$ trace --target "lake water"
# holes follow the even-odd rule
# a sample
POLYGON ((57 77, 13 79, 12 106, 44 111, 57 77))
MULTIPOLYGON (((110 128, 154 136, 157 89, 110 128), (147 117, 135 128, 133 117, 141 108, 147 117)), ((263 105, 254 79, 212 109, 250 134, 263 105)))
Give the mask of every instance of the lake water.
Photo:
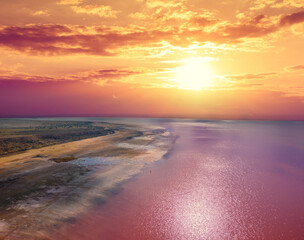
POLYGON ((179 137, 169 155, 164 159, 144 169, 142 173, 123 184, 117 194, 111 196, 107 202, 85 214, 81 218, 56 234, 56 239, 197 239, 304 239, 304 122, 215 121, 175 120, 166 119, 160 120, 154 119, 146 120, 140 119, 137 123, 159 125, 165 127, 179 137))

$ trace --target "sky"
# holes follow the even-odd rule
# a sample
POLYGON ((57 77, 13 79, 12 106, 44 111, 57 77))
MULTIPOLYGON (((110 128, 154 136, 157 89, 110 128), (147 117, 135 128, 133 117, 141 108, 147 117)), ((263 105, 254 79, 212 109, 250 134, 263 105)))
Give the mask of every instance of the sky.
POLYGON ((0 117, 77 116, 154 117, 172 117, 222 119, 304 120, 304 0, 298 0, 150 0, 117 0, 113 1, 99 0, 0 0, 0 117))

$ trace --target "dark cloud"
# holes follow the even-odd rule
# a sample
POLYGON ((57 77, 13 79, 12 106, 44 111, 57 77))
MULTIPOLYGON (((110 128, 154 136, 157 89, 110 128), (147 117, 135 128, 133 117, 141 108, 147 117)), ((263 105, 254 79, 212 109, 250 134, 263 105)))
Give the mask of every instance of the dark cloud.
POLYGON ((102 80, 106 82, 111 80, 118 79, 132 75, 139 74, 142 72, 130 70, 112 69, 101 69, 103 70, 99 70, 84 72, 82 72, 76 75, 70 75, 62 77, 57 77, 59 78, 54 77, 35 75, 20 73, 11 72, 7 71, 5 73, 1 74, 0 75, 0 81, 7 81, 11 80, 13 81, 17 79, 19 81, 42 82, 70 81, 83 82, 99 82, 102 80))
POLYGON ((304 11, 300 11, 300 12, 293 13, 289 15, 283 16, 280 21, 280 26, 285 26, 292 25, 297 23, 304 22, 304 11))
POLYGON ((95 27, 90 28, 83 26, 55 25, 28 25, 23 27, 19 26, 7 26, 0 29, 0 46, 8 48, 29 54, 56 55, 81 54, 87 54, 108 56, 117 54, 127 47, 150 46, 154 46, 164 41, 176 46, 186 47, 194 41, 200 42, 229 43, 241 42, 245 38, 256 38, 265 36, 280 29, 281 27, 304 21, 304 12, 300 12, 282 17, 280 23, 274 23, 264 15, 259 15, 252 19, 246 22, 222 25, 219 20, 204 18, 193 18, 189 19, 189 23, 184 26, 176 27, 170 27, 159 29, 152 29, 136 27, 126 27, 119 30, 109 27, 95 27), (205 29, 205 27, 214 24, 215 28, 211 31, 205 29), (196 28, 187 28, 191 24, 196 28))
POLYGON ((261 20, 266 18, 266 16, 262 14, 261 14, 257 16, 252 20, 253 21, 251 22, 256 24, 260 22, 261 20))
POLYGON ((276 26, 266 27, 261 27, 251 24, 245 24, 243 25, 225 27, 227 28, 224 30, 227 35, 228 38, 234 39, 238 39, 246 37, 248 38, 252 38, 261 37, 274 32, 278 29, 277 28, 276 26))
MULTIPOLYGON (((32 25, 24 27, 10 26, 2 28, 0 31, 0 45, 31 54, 37 54, 58 55, 82 53, 107 56, 113 54, 111 50, 126 46, 142 45, 154 43, 164 39, 168 39, 173 33, 162 31, 137 31, 129 33, 124 33, 116 31, 110 31, 101 29, 97 32, 89 33, 80 33, 82 32, 63 25, 32 25)), ((81 29, 87 29, 83 26, 78 28, 81 29)))

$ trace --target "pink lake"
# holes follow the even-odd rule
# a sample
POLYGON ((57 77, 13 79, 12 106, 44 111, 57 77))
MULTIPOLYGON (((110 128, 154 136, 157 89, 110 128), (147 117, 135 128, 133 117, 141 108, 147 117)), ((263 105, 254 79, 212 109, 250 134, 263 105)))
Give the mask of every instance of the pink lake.
POLYGON ((108 199, 106 203, 97 206, 75 222, 70 224, 53 235, 54 239, 90 239, 94 240, 109 239, 231 239, 304 239, 304 122, 257 122, 235 121, 193 121, 187 120, 164 121, 158 122, 154 120, 153 124, 158 124, 168 129, 179 137, 170 153, 163 159, 151 166, 147 166, 141 173, 120 186, 115 194, 108 199))

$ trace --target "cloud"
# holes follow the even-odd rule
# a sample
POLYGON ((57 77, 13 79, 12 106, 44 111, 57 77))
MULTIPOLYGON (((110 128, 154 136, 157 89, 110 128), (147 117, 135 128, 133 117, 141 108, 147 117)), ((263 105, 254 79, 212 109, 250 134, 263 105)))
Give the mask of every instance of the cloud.
POLYGON ((84 72, 77 75, 72 76, 68 76, 64 79, 71 79, 80 81, 91 82, 95 82, 100 83, 100 81, 104 81, 109 82, 113 80, 118 79, 125 78, 132 75, 137 75, 142 73, 143 72, 133 70, 113 69, 103 69, 101 70, 84 72))
POLYGON ((280 26, 287 26, 299 23, 304 22, 304 11, 300 11, 300 12, 293 13, 289 15, 283 16, 280 21, 280 26))
POLYGON ((304 7, 304 2, 301 0, 282 0, 270 6, 273 8, 276 8, 291 7, 301 8, 304 7))
POLYGON ((64 82, 68 81, 98 83, 98 84, 103 83, 111 82, 112 80, 116 80, 130 76, 140 74, 144 72, 140 71, 125 69, 103 69, 91 71, 81 72, 77 74, 72 75, 68 75, 61 77, 54 77, 39 75, 28 74, 9 70, 0 70, 0 81, 6 81, 10 80, 12 81, 16 80, 20 81, 41 82, 51 82, 64 81, 64 82))
POLYGON ((208 17, 202 16, 195 16, 191 18, 190 22, 201 27, 207 26, 213 24, 214 24, 218 21, 216 20, 208 17))
MULTIPOLYGON (((283 16, 279 22, 274 21, 273 18, 262 15, 258 15, 254 18, 240 21, 236 23, 231 23, 203 14, 194 15, 188 14, 186 19, 178 18, 182 16, 177 12, 162 16, 154 26, 141 27, 136 25, 129 25, 120 27, 110 26, 95 26, 90 27, 74 25, 55 25, 51 24, 18 26, 3 26, 0 30, 0 46, 19 51, 27 54, 38 55, 55 55, 84 54, 108 56, 118 54, 125 49, 144 47, 145 48, 168 46, 187 47, 195 42, 202 44, 210 42, 217 44, 235 44, 244 42, 250 38, 261 38, 277 31, 283 27, 304 21, 304 12, 299 12, 289 15, 283 16), (165 27, 160 23, 165 22, 165 27)), ((108 13, 107 10, 96 10, 96 14, 106 17, 115 17, 109 9, 108 13)), ((87 10, 91 11, 89 7, 87 10)))
POLYGON ((149 18, 150 17, 145 14, 140 12, 136 12, 134 13, 129 14, 129 15, 131 18, 144 20, 149 18))
POLYGON ((150 8, 155 8, 159 7, 164 8, 173 8, 177 7, 182 6, 182 5, 184 1, 185 0, 168 0, 164 1, 156 0, 147 0, 146 3, 147 7, 150 8))
POLYGON ((84 1, 82 0, 62 0, 58 2, 58 4, 63 5, 77 5, 82 3, 84 1))
POLYGON ((71 27, 66 25, 29 25, 24 27, 12 26, 3 27, 0 31, 0 46, 7 47, 19 51, 30 54, 58 55, 73 54, 82 54, 80 53, 108 56, 114 54, 113 50, 128 46, 146 46, 165 40, 170 41, 174 41, 174 37, 175 33, 167 31, 155 30, 137 30, 129 29, 130 32, 124 32, 109 28, 104 28, 98 27, 93 29, 82 26, 71 27))
POLYGON ((78 53, 87 53, 105 55, 111 55, 106 50, 105 42, 108 41, 101 35, 95 39, 94 35, 86 34, 80 34, 68 26, 62 25, 29 25, 25 27, 11 26, 5 27, 0 30, 0 45, 31 54, 37 54, 54 55, 78 53))
POLYGON ((84 0, 62 0, 57 4, 63 5, 67 5, 76 13, 81 14, 85 14, 96 15, 100 17, 107 18, 116 18, 117 16, 118 11, 112 9, 112 7, 107 5, 95 5, 89 4, 85 5, 83 4, 84 0))
POLYGON ((98 6, 90 5, 85 5, 83 6, 71 6, 72 9, 77 13, 81 13, 88 14, 97 15, 101 17, 108 18, 116 18, 117 16, 118 11, 114 10, 109 6, 102 5, 98 6))
POLYGON ((231 80, 245 80, 258 79, 262 79, 267 77, 272 76, 276 74, 275 72, 270 72, 268 73, 263 73, 253 74, 237 75, 232 75, 224 76, 227 78, 231 80))
POLYGON ((304 65, 298 65, 294 66, 291 66, 286 69, 294 71, 300 70, 304 70, 304 65))
POLYGON ((275 25, 271 26, 265 26, 267 27, 262 26, 258 26, 254 24, 239 24, 241 25, 232 26, 228 26, 223 29, 224 32, 228 39, 238 39, 246 37, 249 38, 263 37, 264 36, 274 32, 277 31, 277 27, 275 25))
POLYGON ((252 3, 252 7, 249 9, 254 11, 257 10, 261 10, 267 8, 279 9, 282 8, 300 8, 304 7, 304 5, 303 0, 255 0, 251 1, 248 1, 252 3))
POLYGON ((251 2, 253 2, 253 6, 249 9, 252 10, 258 10, 263 9, 270 5, 274 4, 277 1, 275 0, 256 0, 251 2))
POLYGON ((49 10, 41 10, 33 12, 33 16, 49 16, 50 15, 48 11, 49 10))

